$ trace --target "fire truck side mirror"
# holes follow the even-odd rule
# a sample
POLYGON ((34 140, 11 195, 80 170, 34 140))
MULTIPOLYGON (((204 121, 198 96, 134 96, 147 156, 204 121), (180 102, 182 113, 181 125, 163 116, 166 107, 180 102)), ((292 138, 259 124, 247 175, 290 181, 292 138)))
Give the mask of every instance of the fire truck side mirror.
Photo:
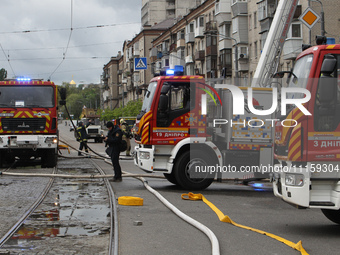
POLYGON ((166 83, 164 83, 161 90, 161 94, 167 94, 170 89, 171 85, 166 83))
POLYGON ((60 105, 65 105, 66 103, 66 88, 60 88, 59 91, 60 96, 61 100, 59 101, 60 105))
POLYGON ((333 102, 335 95, 336 97, 337 86, 336 82, 337 80, 338 79, 334 78, 323 76, 325 77, 321 77, 319 81, 319 87, 318 92, 319 100, 322 105, 326 104, 330 104, 333 102))
POLYGON ((159 102, 159 106, 158 108, 160 112, 166 112, 168 108, 168 96, 164 94, 161 94, 160 97, 159 102))
POLYGON ((337 78, 332 75, 333 74, 335 70, 337 65, 337 61, 333 55, 327 54, 329 55, 325 55, 321 68, 321 73, 319 83, 319 99, 321 104, 329 104, 334 98, 334 97, 337 93, 337 78))

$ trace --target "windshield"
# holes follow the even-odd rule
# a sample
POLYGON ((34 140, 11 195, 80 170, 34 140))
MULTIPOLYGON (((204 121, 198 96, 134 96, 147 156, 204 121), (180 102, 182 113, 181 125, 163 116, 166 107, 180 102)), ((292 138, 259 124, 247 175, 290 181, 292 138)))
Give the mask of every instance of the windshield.
POLYGON ((146 112, 150 111, 151 107, 151 106, 156 89, 157 85, 157 82, 151 82, 148 87, 147 91, 145 95, 142 107, 142 112, 146 113, 146 112))
MULTIPOLYGON (((308 79, 310 72, 312 64, 313 59, 313 55, 311 54, 312 55, 307 55, 301 58, 296 62, 292 72, 294 72, 293 73, 290 78, 288 85, 288 87, 295 88, 306 88, 308 79)), ((287 93, 287 97, 290 98, 303 98, 305 95, 302 93, 287 93)))
POLYGON ((26 107, 40 107, 49 108, 54 107, 54 91, 53 87, 49 86, 10 86, 0 86, 0 107, 11 107, 15 108, 26 107))

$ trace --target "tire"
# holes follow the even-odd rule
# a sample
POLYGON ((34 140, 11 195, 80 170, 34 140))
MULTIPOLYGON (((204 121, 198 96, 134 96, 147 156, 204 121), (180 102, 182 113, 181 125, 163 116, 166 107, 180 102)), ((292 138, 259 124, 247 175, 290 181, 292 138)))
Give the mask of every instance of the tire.
POLYGON ((52 168, 56 166, 57 162, 57 156, 58 156, 55 150, 53 149, 48 149, 50 150, 46 150, 42 157, 42 165, 41 163, 42 168, 52 168))
POLYGON ((216 164, 210 155, 197 150, 189 150, 180 155, 176 161, 174 167, 174 172, 175 178, 179 186, 180 186, 184 189, 189 190, 202 190, 208 187, 212 183, 214 179, 215 173, 201 173, 197 176, 191 177, 189 173, 194 174, 196 167, 205 166, 211 166, 216 164))
POLYGON ((325 209, 321 209, 322 213, 331 221, 335 223, 340 224, 340 210, 335 210, 325 209))
POLYGON ((173 184, 178 185, 178 183, 175 177, 174 172, 170 173, 172 174, 167 174, 165 173, 163 174, 168 181, 173 184))

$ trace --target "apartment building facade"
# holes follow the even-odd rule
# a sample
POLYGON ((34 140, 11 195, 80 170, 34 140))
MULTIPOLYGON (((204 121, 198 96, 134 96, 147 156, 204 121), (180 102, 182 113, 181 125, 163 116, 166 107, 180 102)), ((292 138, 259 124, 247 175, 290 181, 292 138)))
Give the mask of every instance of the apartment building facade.
POLYGON ((184 0, 186 1, 180 0, 142 0, 141 19, 142 26, 149 25, 153 26, 165 20, 170 19, 176 19, 181 16, 185 15, 195 8, 205 0, 184 0))
MULTIPOLYGON (((173 19, 168 19, 166 24, 158 35, 155 33, 148 37, 146 30, 151 28, 146 26, 143 31, 124 46, 123 55, 124 69, 122 73, 131 73, 131 78, 127 75, 122 77, 122 83, 131 84, 124 88, 127 93, 126 100, 137 100, 136 88, 145 88, 151 78, 165 68, 172 68, 176 65, 182 65, 186 75, 203 75, 209 83, 223 83, 236 84, 242 86, 250 86, 252 78, 254 74, 272 22, 278 2, 277 0, 205 0, 200 2, 197 6, 181 17, 173 19), (135 72, 132 65, 133 57, 148 57, 148 70, 135 72)), ((337 4, 336 0, 319 1, 315 0, 300 0, 295 12, 281 56, 278 71, 290 70, 293 66, 295 58, 302 50, 302 44, 315 44, 315 35, 321 35, 321 25, 320 20, 310 31, 298 18, 306 8, 310 7, 318 13, 325 12, 325 23, 326 36, 335 38, 335 42, 339 44, 340 21, 339 17, 340 9, 337 4)))

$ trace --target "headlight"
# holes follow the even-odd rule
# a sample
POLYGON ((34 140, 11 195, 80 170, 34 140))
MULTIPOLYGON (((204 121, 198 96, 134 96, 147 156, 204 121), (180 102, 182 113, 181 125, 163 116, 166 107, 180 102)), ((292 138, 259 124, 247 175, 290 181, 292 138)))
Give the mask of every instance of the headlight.
POLYGON ((288 186, 303 186, 304 184, 304 175, 300 174, 286 174, 285 177, 285 184, 288 186))
POLYGON ((148 152, 139 152, 139 158, 142 159, 150 159, 150 153, 148 152))
POLYGON ((56 137, 48 137, 45 139, 45 143, 50 143, 57 144, 58 141, 56 137))

